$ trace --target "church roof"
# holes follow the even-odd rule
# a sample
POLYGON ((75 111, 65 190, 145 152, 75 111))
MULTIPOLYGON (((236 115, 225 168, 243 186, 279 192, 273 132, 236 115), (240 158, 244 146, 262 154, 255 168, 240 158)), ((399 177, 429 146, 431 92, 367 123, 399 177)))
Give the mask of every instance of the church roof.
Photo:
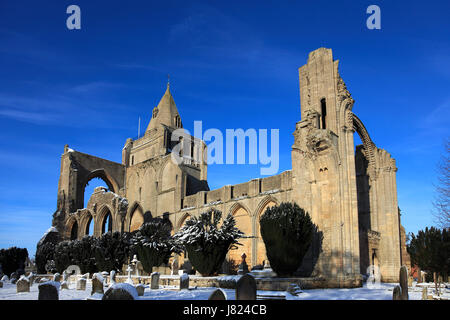
POLYGON ((149 131, 155 129, 161 125, 164 125, 169 127, 176 128, 182 127, 180 116, 177 109, 175 102, 171 93, 169 84, 167 84, 167 88, 165 92, 157 106, 153 110, 151 119, 146 131, 149 131))

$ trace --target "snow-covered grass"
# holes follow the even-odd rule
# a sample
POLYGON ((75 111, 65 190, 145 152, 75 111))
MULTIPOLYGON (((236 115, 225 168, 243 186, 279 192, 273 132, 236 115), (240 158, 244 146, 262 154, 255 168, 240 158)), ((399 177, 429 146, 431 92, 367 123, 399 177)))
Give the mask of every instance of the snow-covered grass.
MULTIPOLYGON (((383 283, 377 288, 368 288, 365 284, 363 288, 343 289, 323 289, 305 290, 296 297, 286 292, 274 291, 266 291, 258 290, 257 295, 285 295, 287 300, 392 300, 392 291, 396 284, 389 284, 383 283)), ((177 290, 176 286, 162 288, 158 290, 145 289, 144 296, 138 297, 141 300, 207 300, 209 296, 216 288, 191 288, 191 290, 177 290)), ((29 293, 16 293, 16 285, 5 281, 3 288, 0 288, 0 300, 37 300, 38 296, 38 284, 33 284, 29 293)), ((75 284, 71 283, 68 290, 59 290, 59 296, 60 300, 85 300, 90 297, 92 285, 89 280, 85 291, 76 290, 75 284)), ((410 300, 421 300, 422 292, 422 288, 414 284, 409 290, 409 296, 410 300)), ((235 289, 223 289, 227 296, 228 300, 235 300, 235 289)), ((450 299, 450 289, 442 289, 444 297, 450 299)), ((428 295, 434 294, 434 289, 428 288, 428 295)))

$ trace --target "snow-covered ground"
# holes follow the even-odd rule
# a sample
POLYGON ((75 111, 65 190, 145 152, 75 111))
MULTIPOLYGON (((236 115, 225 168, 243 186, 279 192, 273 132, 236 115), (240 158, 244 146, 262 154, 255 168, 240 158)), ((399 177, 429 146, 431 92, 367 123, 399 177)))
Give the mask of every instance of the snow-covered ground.
MULTIPOLYGON (((368 288, 365 284, 363 288, 343 289, 323 289, 305 290, 296 297, 286 292, 274 291, 262 291, 258 290, 258 295, 285 295, 287 300, 392 300, 392 291, 396 284, 389 284, 383 283, 377 288, 368 288)), ((157 290, 145 289, 144 296, 139 297, 139 299, 148 300, 207 300, 209 296, 216 288, 200 288, 180 291, 173 287, 168 287, 157 290)), ((0 300, 37 300, 38 296, 38 284, 33 284, 29 293, 16 293, 16 285, 5 281, 3 288, 0 288, 0 300)), ((92 282, 88 281, 85 291, 80 291, 75 289, 75 284, 71 283, 68 290, 60 290, 59 296, 60 300, 84 300, 90 296, 92 282)), ((421 300, 422 292, 422 288, 418 286, 414 283, 412 288, 409 289, 409 296, 410 300, 421 300)), ((235 300, 235 289, 224 289, 228 300, 235 300)), ((450 299, 450 289, 442 289, 445 298, 450 299)), ((434 294, 434 290, 429 283, 428 295, 434 294)))

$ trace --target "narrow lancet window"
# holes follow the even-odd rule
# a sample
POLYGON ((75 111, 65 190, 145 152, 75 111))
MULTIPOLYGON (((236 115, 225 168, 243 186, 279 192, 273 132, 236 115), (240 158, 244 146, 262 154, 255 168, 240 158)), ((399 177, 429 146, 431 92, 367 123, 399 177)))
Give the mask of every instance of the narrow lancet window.
POLYGON ((326 117, 327 113, 326 108, 326 100, 324 97, 321 101, 321 113, 322 129, 326 129, 326 117))

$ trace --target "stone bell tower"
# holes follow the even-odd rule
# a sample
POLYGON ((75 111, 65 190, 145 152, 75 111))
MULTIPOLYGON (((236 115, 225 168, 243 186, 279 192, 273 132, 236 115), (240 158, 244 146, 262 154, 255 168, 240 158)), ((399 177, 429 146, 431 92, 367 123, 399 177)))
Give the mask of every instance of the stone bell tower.
POLYGON ((293 188, 298 204, 308 212, 318 227, 318 232, 313 245, 301 268, 301 272, 314 275, 322 275, 336 282, 336 286, 345 286, 349 283, 360 282, 358 224, 358 215, 352 118, 351 110, 354 102, 338 72, 338 61, 333 60, 331 49, 320 48, 310 53, 307 64, 299 68, 301 107, 301 121, 297 123, 294 134, 295 140, 292 150, 293 188))

